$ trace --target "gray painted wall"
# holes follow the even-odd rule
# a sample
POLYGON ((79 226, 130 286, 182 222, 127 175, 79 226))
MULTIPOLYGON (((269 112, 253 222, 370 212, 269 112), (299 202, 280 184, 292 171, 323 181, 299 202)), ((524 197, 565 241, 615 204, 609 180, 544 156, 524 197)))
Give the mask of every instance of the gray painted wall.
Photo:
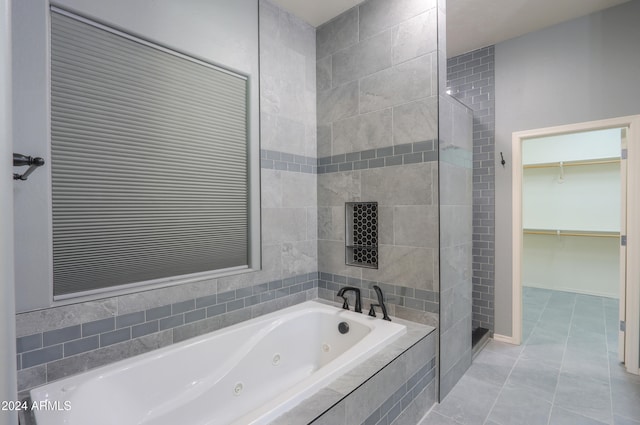
POLYGON ((640 1, 631 1, 620 6, 564 23, 495 45, 496 93, 496 230, 495 333, 508 336, 512 335, 512 312, 511 308, 512 284, 512 255, 511 138, 512 132, 629 115, 640 114, 640 26, 637 21, 640 14, 640 1), (507 162, 504 168, 499 165, 499 152, 503 152, 507 162))

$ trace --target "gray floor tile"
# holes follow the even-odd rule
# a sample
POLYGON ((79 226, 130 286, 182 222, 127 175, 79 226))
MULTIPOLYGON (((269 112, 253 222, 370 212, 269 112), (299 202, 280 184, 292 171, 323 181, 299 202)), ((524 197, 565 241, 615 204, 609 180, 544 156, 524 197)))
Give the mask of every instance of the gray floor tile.
POLYGON ((442 415, 436 412, 431 412, 425 419, 421 421, 418 425, 459 425, 459 423, 450 418, 442 415))
POLYGON ((483 350, 473 361, 471 367, 467 370, 466 375, 474 377, 484 382, 492 383, 500 386, 505 383, 515 363, 516 359, 512 357, 483 350))
POLYGON ((640 420, 640 379, 636 376, 626 374, 622 377, 611 378, 611 384, 613 407, 615 413, 621 416, 640 420))
POLYGON ((576 413, 607 423, 612 422, 611 388, 609 384, 580 375, 570 374, 561 372, 556 395, 554 402, 557 406, 576 413))
POLYGON ((432 410, 440 414, 453 419, 463 425, 483 424, 488 414, 500 391, 499 386, 483 382, 468 376, 463 376, 455 387, 443 401, 432 410))
POLYGON ((532 395, 530 390, 526 387, 507 384, 503 389, 490 414, 489 419, 501 424, 509 425, 514 424, 543 425, 547 425, 552 403, 532 395))
POLYGON ((548 401, 552 401, 556 390, 560 370, 537 360, 534 360, 521 358, 519 359, 509 377, 508 383, 511 384, 529 388, 532 395, 539 397, 548 401))
POLYGON ((637 421, 632 419, 623 417, 618 415, 614 415, 614 425, 640 425, 640 420, 637 421))
POLYGON ((578 414, 559 407, 555 405, 552 410, 549 425, 606 425, 606 423, 595 420, 578 414))
POLYGON ((640 425, 640 377, 628 374, 617 358, 618 300, 535 288, 523 288, 523 300, 524 316, 530 319, 523 321, 523 344, 519 346, 490 341, 448 397, 429 414, 430 422, 424 422, 419 425, 443 424, 448 425, 472 424, 495 425, 640 425), (502 386, 505 373, 509 376, 502 386), (505 372, 511 363, 510 372, 505 372))

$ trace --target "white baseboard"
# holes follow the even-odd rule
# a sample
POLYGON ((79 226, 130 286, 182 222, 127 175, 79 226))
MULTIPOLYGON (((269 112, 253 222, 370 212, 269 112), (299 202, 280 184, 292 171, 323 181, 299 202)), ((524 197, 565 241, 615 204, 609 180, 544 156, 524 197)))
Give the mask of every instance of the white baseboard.
POLYGON ((495 341, 500 342, 516 345, 512 337, 510 336, 506 336, 494 333, 493 338, 495 341))

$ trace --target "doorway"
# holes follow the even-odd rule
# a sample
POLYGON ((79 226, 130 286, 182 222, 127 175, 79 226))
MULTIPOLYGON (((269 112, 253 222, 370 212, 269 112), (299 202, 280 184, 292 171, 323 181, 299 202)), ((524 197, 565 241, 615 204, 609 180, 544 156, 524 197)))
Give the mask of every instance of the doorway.
MULTIPOLYGON (((528 321, 523 320, 523 299, 541 297, 546 293, 577 294, 576 312, 592 304, 605 306, 603 317, 607 317, 610 334, 607 344, 617 344, 618 359, 628 372, 638 374, 638 342, 640 291, 640 271, 635 261, 628 261, 638 250, 638 223, 625 217, 638 217, 638 169, 627 164, 637 164, 640 116, 607 120, 513 133, 513 247, 513 342, 519 343, 528 336, 528 321), (614 310, 618 313, 619 322, 615 321, 614 310), (629 237, 637 240, 628 245, 629 237), (615 326, 619 326, 617 338, 615 326)), ((588 322, 577 317, 571 321, 578 327, 588 322)), ((538 314, 528 303, 526 312, 529 316, 538 314)))

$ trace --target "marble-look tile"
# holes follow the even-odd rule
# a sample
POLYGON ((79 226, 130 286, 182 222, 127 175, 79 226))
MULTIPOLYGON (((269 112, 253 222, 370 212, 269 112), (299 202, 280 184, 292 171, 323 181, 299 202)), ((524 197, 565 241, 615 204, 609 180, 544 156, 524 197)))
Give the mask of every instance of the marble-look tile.
MULTIPOLYGON (((460 284, 446 289, 440 288, 440 322, 442 331, 445 332, 451 328, 458 320, 464 316, 468 315, 472 308, 471 293, 472 293, 470 280, 467 284, 460 284)), ((442 276, 443 282, 446 277, 442 276)))
POLYGON ((318 238, 324 240, 331 240, 344 243, 345 239, 345 211, 344 207, 318 207, 318 238))
POLYGON ((555 394, 556 389, 560 372, 558 368, 552 367, 538 360, 533 360, 521 358, 517 362, 508 380, 510 384, 528 388, 531 394, 535 396, 551 402, 555 394))
POLYGON ((46 377, 47 369, 47 365, 43 364, 30 368, 24 369, 17 371, 17 388, 18 392, 28 390, 37 386, 44 385, 47 381, 46 377))
POLYGON ((442 415, 436 412, 432 412, 422 421, 417 425, 459 425, 459 423, 450 418, 442 415))
POLYGON ((394 226, 394 208, 389 206, 378 206, 378 245, 395 245, 394 226))
POLYGON ((317 418, 324 415, 326 411, 325 406, 332 406, 340 401, 345 396, 328 388, 324 388, 313 395, 312 399, 307 399, 269 423, 273 425, 307 424, 312 422, 317 418))
POLYGON ((483 350, 489 351, 505 356, 516 358, 520 355, 524 346, 522 345, 515 345, 497 341, 491 338, 483 350))
POLYGON ((614 412, 619 415, 628 418, 633 418, 640 421, 640 377, 626 373, 623 377, 612 377, 611 381, 611 385, 613 405, 614 412))
POLYGON ((332 56, 327 56, 321 59, 316 62, 316 88, 317 92, 325 91, 326 90, 331 89, 333 85, 332 80, 332 56))
MULTIPOLYGON (((456 205, 461 206, 471 206, 473 201, 472 194, 472 170, 463 168, 447 163, 440 163, 440 186, 439 190, 440 196, 440 204, 448 206, 456 205)), ((465 230, 471 231, 471 223, 465 230)))
MULTIPOLYGON (((318 175, 318 190, 317 194, 318 202, 318 206, 334 206, 344 208, 346 202, 355 202, 361 200, 361 172, 339 172, 334 173, 318 175)), ((375 201, 376 199, 370 198, 366 201, 375 201)))
POLYGON ((406 371, 405 377, 407 380, 419 369, 430 362, 430 360, 436 356, 436 347, 437 343, 436 338, 436 334, 432 333, 415 344, 413 348, 405 353, 406 371))
POLYGON ((438 210, 437 206, 429 205, 422 205, 418 206, 398 206, 393 209, 393 221, 394 243, 400 245, 431 248, 436 249, 439 243, 438 210))
POLYGON ((437 50, 437 35, 436 30, 437 26, 435 9, 431 9, 423 13, 401 23, 392 30, 393 38, 393 64, 397 64, 423 55, 437 50))
POLYGON ((360 84, 356 81, 335 87, 329 90, 319 92, 317 95, 317 120, 318 124, 326 124, 356 115, 359 111, 358 86, 360 84))
POLYGON ((551 407, 551 403, 545 400, 532 396, 526 388, 508 384, 504 387, 491 412, 489 419, 502 424, 518 424, 539 425, 547 425, 551 407))
POLYGON ((516 360, 515 358, 501 355, 489 352, 482 351, 475 358, 472 365, 467 372, 467 375, 488 382, 498 385, 503 385, 507 380, 514 367, 516 360))
POLYGON ((49 382, 92 369, 120 360, 151 351, 172 344, 172 330, 164 331, 123 342, 74 356, 66 358, 47 364, 47 381, 49 382))
POLYGON ((411 402, 393 422, 391 422, 391 425, 414 425, 418 423, 436 402, 436 383, 434 379, 422 392, 420 392, 411 402))
POLYGON ((251 318, 251 308, 244 308, 242 309, 212 317, 199 321, 190 323, 173 329, 173 342, 176 343, 220 329, 249 319, 251 318))
POLYGON ((317 125, 317 158, 327 157, 332 155, 332 127, 329 123, 324 125, 317 125))
POLYGON ((251 312, 250 314, 251 318, 257 317, 277 311, 303 302, 307 300, 307 294, 304 292, 300 292, 292 295, 280 298, 265 302, 250 307, 251 312))
POLYGON ((307 240, 307 212, 305 208, 262 208, 262 242, 266 244, 307 240))
POLYGON ((317 176, 313 174, 301 173, 284 173, 282 176, 282 207, 289 207, 298 208, 307 207, 313 207, 317 206, 317 176))
POLYGON ((614 415, 614 425, 640 425, 640 420, 637 421, 633 419, 617 415, 614 415))
POLYGON ((549 425, 604 425, 606 422, 601 422, 570 411, 564 409, 557 406, 554 406, 552 409, 549 421, 549 425))
POLYGON ((280 171, 265 169, 261 169, 261 203, 262 208, 277 208, 282 207, 282 172, 280 171))
POLYGON ((346 406, 346 422, 349 424, 360 424, 390 396, 404 384, 404 371, 406 366, 402 359, 397 359, 380 371, 374 376, 362 385, 353 393, 352 393, 346 406))
POLYGON ((346 420, 346 401, 343 400, 335 405, 328 411, 315 421, 314 420, 313 425, 349 425, 345 422, 346 420))
POLYGON ((438 326, 438 314, 430 312, 416 310, 400 306, 395 306, 395 310, 394 315, 399 318, 406 320, 431 326, 436 327, 438 326))
POLYGON ((286 242, 282 244, 282 273, 283 277, 289 277, 311 272, 316 271, 318 254, 316 241, 299 241, 295 242, 286 242))
POLYGON ((333 128, 332 154, 335 155, 344 153, 357 152, 372 149, 386 147, 392 145, 392 113, 391 109, 385 109, 371 113, 359 115, 335 122, 333 128))
POLYGON ((438 138, 438 104, 436 95, 422 100, 403 104, 393 108, 393 136, 395 145, 425 141, 430 140, 434 140, 438 138))
POLYGON ((263 244, 262 249, 262 266, 260 270, 252 272, 247 272, 219 278, 217 282, 218 288, 218 293, 244 288, 258 284, 271 281, 282 277, 282 260, 281 245, 277 244, 271 245, 263 244))
POLYGON ((217 291, 217 281, 213 279, 202 281, 139 292, 117 297, 118 311, 119 315, 135 312, 191 299, 213 294, 217 291))
POLYGON ((115 297, 102 300, 86 302, 31 312, 16 314, 16 337, 20 337, 53 330, 88 322, 112 317, 118 314, 118 306, 117 299, 115 297))
POLYGON ((387 68, 391 66, 391 32, 387 31, 332 54, 332 85, 335 87, 387 68))
POLYGON ((303 122, 292 120, 284 117, 263 112, 261 115, 261 148, 271 150, 290 153, 300 155, 306 155, 305 127, 303 122))
POLYGON ((463 376, 459 382, 447 396, 432 410, 442 415, 453 419, 458 423, 462 425, 482 425, 487 417, 500 391, 500 387, 493 384, 483 382, 472 377, 463 376))
POLYGON ((318 236, 318 211, 317 207, 306 207, 307 231, 307 235, 306 240, 317 240, 318 236))
POLYGON ((440 247, 451 247, 468 243, 472 234, 472 220, 473 214, 471 205, 440 205, 441 223, 441 228, 448 230, 445 232, 440 231, 440 247))
POLYGON ((431 83, 431 67, 432 55, 430 54, 398 65, 363 78, 360 82, 360 112, 364 113, 395 106, 415 100, 428 97, 434 94, 431 83))
POLYGON ((440 374, 440 391, 439 393, 441 398, 446 396, 455 386, 468 369, 472 361, 472 351, 470 347, 458 357, 454 365, 446 372, 440 374))
POLYGON ((362 269, 362 277, 367 280, 404 286, 426 290, 434 291, 435 271, 435 263, 437 260, 437 252, 432 249, 398 246, 380 245, 378 250, 379 254, 379 269, 362 269))
MULTIPOLYGON (((458 361, 464 353, 468 352, 471 348, 471 320, 470 314, 465 317, 460 318, 457 322, 446 331, 441 333, 440 340, 440 367, 441 375, 446 374, 458 361)), ((469 358, 469 365, 472 359, 469 358)))
POLYGON ((338 16, 330 21, 320 26, 316 30, 316 50, 317 58, 321 59, 330 54, 354 44, 358 41, 358 8, 354 7, 338 16))
POLYGON ((423 205, 432 205, 434 201, 434 190, 437 191, 437 183, 433 182, 432 175, 432 163, 424 163, 399 167, 389 167, 365 170, 362 171, 362 199, 368 201, 377 201, 380 206, 423 205))
MULTIPOLYGON (((428 10, 436 7, 436 0, 397 0, 393 1, 383 0, 370 0, 360 5, 359 36, 361 41, 386 29, 397 25, 404 21, 409 19, 428 10)), ((435 36, 436 29, 434 26, 433 31, 435 36)))
POLYGON ((582 375, 577 375, 561 372, 556 394, 554 404, 560 407, 609 424, 612 420, 612 412, 611 389, 608 383, 601 382, 582 375))
POLYGON ((362 268, 349 266, 345 265, 345 247, 344 242, 318 240, 318 270, 322 272, 331 273, 358 278, 362 278, 362 268))

